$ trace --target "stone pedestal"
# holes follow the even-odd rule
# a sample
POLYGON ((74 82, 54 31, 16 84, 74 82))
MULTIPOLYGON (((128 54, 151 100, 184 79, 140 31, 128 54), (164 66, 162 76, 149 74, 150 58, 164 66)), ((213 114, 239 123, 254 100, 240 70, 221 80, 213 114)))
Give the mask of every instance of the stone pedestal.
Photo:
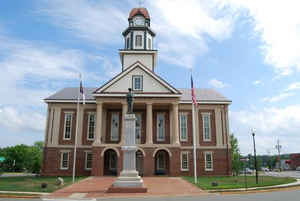
POLYGON ((125 127, 124 145, 121 148, 123 152, 123 169, 120 174, 118 178, 112 185, 108 190, 109 193, 128 193, 147 192, 147 188, 144 187, 142 178, 139 176, 137 171, 136 170, 136 150, 137 152, 135 130, 136 118, 134 114, 126 114, 124 119, 125 127))

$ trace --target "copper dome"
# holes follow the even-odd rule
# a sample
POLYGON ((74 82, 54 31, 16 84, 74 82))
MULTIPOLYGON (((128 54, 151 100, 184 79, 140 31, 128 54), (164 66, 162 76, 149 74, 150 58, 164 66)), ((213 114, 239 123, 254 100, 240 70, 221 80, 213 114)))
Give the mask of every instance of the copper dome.
POLYGON ((134 16, 139 15, 143 15, 146 19, 150 20, 150 16, 146 8, 133 8, 130 13, 129 18, 130 19, 132 19, 134 16))

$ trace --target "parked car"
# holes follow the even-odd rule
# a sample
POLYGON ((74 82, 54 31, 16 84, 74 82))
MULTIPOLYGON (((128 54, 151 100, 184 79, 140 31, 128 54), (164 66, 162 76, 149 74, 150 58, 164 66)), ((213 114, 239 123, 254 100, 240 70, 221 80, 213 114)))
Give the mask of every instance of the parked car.
POLYGON ((243 169, 241 172, 240 170, 240 174, 246 174, 244 173, 248 174, 252 174, 255 172, 253 170, 249 168, 247 168, 243 169))
POLYGON ((262 167, 261 170, 265 172, 271 171, 266 167, 262 167))
POLYGON ((300 171, 300 167, 299 165, 296 169, 296 171, 300 171))

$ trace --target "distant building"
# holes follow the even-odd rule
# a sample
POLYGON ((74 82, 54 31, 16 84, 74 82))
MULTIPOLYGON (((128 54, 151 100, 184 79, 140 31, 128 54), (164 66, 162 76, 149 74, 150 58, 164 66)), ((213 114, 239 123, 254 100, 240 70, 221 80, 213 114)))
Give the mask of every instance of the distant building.
POLYGON ((290 154, 290 165, 292 169, 297 169, 295 168, 300 167, 300 153, 292 153, 294 154, 290 154))
MULTIPOLYGON (((42 175, 71 175, 73 164, 73 150, 75 141, 76 117, 79 115, 76 175, 91 175, 95 176, 112 175, 118 175, 122 169, 123 154, 121 148, 124 142, 125 127, 123 121, 127 109, 126 96, 129 87, 135 92, 134 111, 137 119, 136 124, 136 141, 138 148, 136 155, 136 167, 141 175, 148 176, 165 174, 170 176, 193 175, 193 146, 192 123, 192 98, 190 89, 177 89, 155 73, 158 52, 153 48, 153 41, 156 35, 150 27, 150 17, 146 8, 134 8, 130 13, 128 20, 130 24, 123 33, 124 41, 124 49, 119 50, 122 69, 120 73, 103 85, 97 88, 85 88, 86 98, 86 105, 81 104, 78 115, 76 109, 78 88, 65 88, 44 100, 48 105, 48 110, 43 161, 42 175)), ((228 107, 232 102, 213 89, 195 89, 196 98, 198 103, 195 113, 196 124, 197 168, 198 175, 231 175, 231 161, 229 133, 228 107)), ((190 78, 185 81, 190 84, 190 78)))

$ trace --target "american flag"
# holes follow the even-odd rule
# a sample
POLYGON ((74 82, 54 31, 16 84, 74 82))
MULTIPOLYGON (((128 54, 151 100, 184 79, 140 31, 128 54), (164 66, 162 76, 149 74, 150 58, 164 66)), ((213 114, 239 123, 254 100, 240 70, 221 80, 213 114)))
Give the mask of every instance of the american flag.
POLYGON ((83 104, 85 104, 85 96, 83 88, 81 75, 80 73, 80 93, 83 99, 83 104))
POLYGON ((194 105, 197 106, 197 101, 196 100, 194 88, 192 74, 191 77, 191 88, 192 100, 194 105))

